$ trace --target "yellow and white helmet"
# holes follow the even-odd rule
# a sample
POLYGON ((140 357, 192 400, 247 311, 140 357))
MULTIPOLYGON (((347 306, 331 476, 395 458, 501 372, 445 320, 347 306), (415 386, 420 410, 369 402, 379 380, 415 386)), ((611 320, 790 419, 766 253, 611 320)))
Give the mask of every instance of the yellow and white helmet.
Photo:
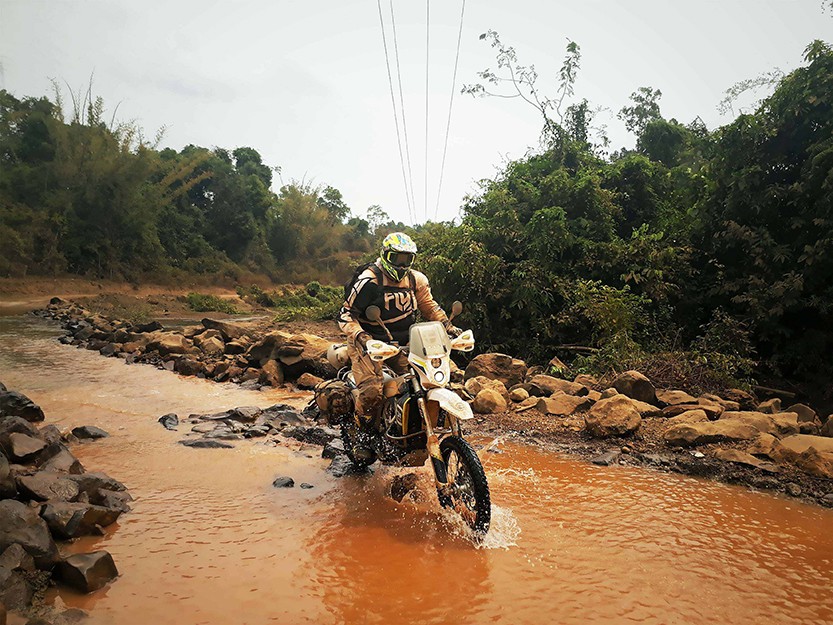
POLYGON ((399 282, 404 279, 413 264, 417 251, 417 247, 414 241, 406 234, 399 232, 395 232, 386 236, 382 244, 382 250, 380 256, 382 268, 387 275, 394 281, 399 282))

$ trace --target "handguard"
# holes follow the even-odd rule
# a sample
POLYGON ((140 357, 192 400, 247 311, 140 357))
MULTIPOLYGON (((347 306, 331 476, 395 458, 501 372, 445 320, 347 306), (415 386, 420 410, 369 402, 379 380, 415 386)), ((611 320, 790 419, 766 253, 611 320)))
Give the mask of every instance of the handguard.
POLYGON ((395 356, 399 353, 400 348, 396 346, 388 344, 382 341, 376 339, 367 341, 366 346, 365 345, 367 353, 373 361, 381 362, 395 356))
POLYGON ((467 352, 472 351, 474 348, 475 341, 473 333, 471 330, 466 330, 457 337, 451 340, 451 349, 467 352))

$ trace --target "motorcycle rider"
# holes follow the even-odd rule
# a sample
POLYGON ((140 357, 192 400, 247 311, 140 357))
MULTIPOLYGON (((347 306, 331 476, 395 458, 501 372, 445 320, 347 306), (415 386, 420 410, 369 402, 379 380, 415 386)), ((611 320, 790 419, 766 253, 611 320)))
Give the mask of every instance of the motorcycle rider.
MULTIPOLYGON (((461 331, 452 325, 446 314, 433 298, 427 277, 412 267, 418 248, 409 235, 395 231, 384 238, 380 255, 375 262, 368 265, 355 279, 339 314, 338 324, 348 341, 348 353, 357 389, 355 396, 355 418, 359 431, 353 451, 357 459, 371 460, 373 453, 368 444, 368 434, 373 420, 379 414, 382 404, 382 363, 371 360, 366 351, 366 343, 372 339, 390 341, 382 327, 364 316, 365 309, 373 304, 380 308, 382 320, 395 341, 402 345, 408 344, 410 327, 415 323, 417 310, 427 321, 438 321, 444 324, 449 334, 457 336, 461 331)), ((384 363, 399 375, 407 371, 407 357, 401 352, 384 363)))

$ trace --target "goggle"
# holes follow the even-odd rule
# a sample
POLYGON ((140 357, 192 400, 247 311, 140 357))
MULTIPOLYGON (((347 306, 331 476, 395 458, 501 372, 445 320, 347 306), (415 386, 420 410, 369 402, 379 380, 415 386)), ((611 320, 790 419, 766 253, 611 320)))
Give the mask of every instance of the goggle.
POLYGON ((415 258, 415 254, 400 252, 394 252, 392 251, 387 253, 387 260, 392 264, 399 267, 410 267, 413 263, 415 258))

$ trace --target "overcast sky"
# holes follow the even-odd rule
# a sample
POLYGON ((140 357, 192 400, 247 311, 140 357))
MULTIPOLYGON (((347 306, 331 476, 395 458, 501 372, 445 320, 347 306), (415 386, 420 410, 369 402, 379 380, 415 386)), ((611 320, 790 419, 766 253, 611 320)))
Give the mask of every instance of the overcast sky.
MULTIPOLYGON (((281 166, 283 182, 300 179, 337 187, 355 214, 363 215, 368 206, 379 203, 393 218, 409 221, 376 0, 186 0, 0 0, 0 86, 19 96, 48 94, 52 77, 82 89, 94 71, 94 91, 111 111, 119 103, 118 118, 137 120, 150 137, 161 126, 168 127, 162 145, 179 149, 188 144, 225 147, 252 146, 260 152, 268 166, 281 166)), ((457 217, 463 196, 476 190, 476 180, 491 177, 506 158, 517 158, 537 142, 541 123, 535 111, 519 100, 477 99, 459 94, 460 85, 477 81, 476 72, 494 65, 494 52, 478 35, 491 28, 516 49, 520 62, 537 66, 541 92, 553 95, 568 38, 578 42, 583 56, 575 96, 610 110, 599 119, 607 125, 613 149, 634 144, 615 114, 640 85, 662 89, 662 113, 686 123, 699 115, 710 128, 729 122, 715 109, 727 86, 777 67, 788 72, 800 64, 804 47, 814 39, 833 40, 833 19, 822 11, 820 0, 511 0, 467 0, 448 151, 438 215, 441 220, 457 217)), ((434 218, 462 0, 430 0, 430 52, 428 102, 428 198, 425 202, 426 1, 392 0, 395 12, 417 219, 434 218)), ((393 55, 389 0, 382 0, 391 59, 393 55)))

